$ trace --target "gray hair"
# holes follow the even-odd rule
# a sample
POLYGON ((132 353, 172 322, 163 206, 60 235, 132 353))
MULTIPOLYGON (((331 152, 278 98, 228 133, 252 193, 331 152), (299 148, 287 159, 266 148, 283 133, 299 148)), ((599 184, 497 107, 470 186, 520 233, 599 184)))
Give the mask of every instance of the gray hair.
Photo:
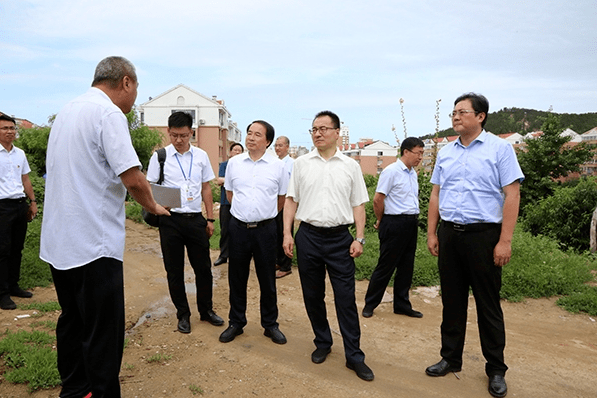
POLYGON ((135 81, 137 81, 136 71, 134 65, 128 60, 122 57, 112 56, 104 59, 97 65, 94 76, 92 86, 96 86, 102 83, 107 85, 112 88, 116 88, 126 75, 135 81))
POLYGON ((276 141, 282 139, 288 147, 289 145, 290 147, 290 141, 288 137, 285 136, 281 136, 277 138, 276 141))

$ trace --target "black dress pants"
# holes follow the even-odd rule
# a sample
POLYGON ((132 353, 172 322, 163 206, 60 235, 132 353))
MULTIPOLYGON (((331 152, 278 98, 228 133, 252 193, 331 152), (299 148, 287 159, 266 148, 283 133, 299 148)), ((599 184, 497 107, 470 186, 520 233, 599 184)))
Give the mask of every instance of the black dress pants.
POLYGON ((119 375, 124 345, 125 321, 123 278, 123 262, 112 258, 101 258, 86 265, 67 270, 58 270, 51 266, 52 274, 59 303, 62 310, 57 323, 57 363, 62 382, 61 398, 81 398, 91 391, 94 397, 114 398, 120 396, 119 375))
POLYGON ((411 288, 417 239, 418 225, 418 217, 399 215, 384 215, 379 226, 380 254, 378 263, 371 277, 365 298, 365 307, 371 310, 375 309, 380 303, 390 280, 395 270, 393 305, 394 312, 408 312, 413 309, 409 299, 409 292, 411 288))
POLYGON ((500 296, 502 268, 494 265, 493 250, 499 240, 501 229, 501 224, 487 224, 480 227, 473 224, 464 231, 456 230, 451 223, 443 222, 438 230, 439 248, 438 264, 441 280, 441 291, 443 306, 443 312, 441 328, 441 337, 442 341, 441 356, 455 367, 461 367, 466 329, 469 288, 472 288, 477 310, 479 334, 482 352, 486 360, 486 372, 488 376, 505 374, 507 367, 504 362, 505 332, 503 314, 500 302, 500 296))
MULTIPOLYGON (((276 218, 277 226, 277 235, 278 239, 277 246, 277 257, 276 262, 280 267, 280 271, 290 271, 292 266, 292 259, 284 253, 283 244, 283 233, 284 229, 283 222, 283 209, 278 214, 276 218)), ((291 227, 291 236, 294 232, 294 224, 291 227)))
POLYGON ((353 240, 348 230, 334 233, 321 232, 302 222, 295 236, 295 241, 297 248, 298 267, 306 310, 315 335, 314 343, 317 348, 330 348, 333 343, 331 330, 329 326, 325 301, 325 279, 327 270, 333 288, 337 317, 344 344, 346 360, 352 363, 364 362, 365 355, 360 349, 360 329, 358 313, 355 298, 355 262, 348 252, 353 240))
POLYGON ((10 294, 10 290, 18 287, 22 255, 27 229, 27 217, 28 205, 24 199, 4 199, 0 201, 0 298, 10 294))
POLYGON ((274 266, 276 258, 277 227, 274 219, 264 221, 258 226, 250 228, 233 216, 230 221, 230 256, 228 265, 229 297, 230 301, 229 324, 242 329, 247 323, 246 313, 247 301, 247 287, 250 270, 250 262, 253 257, 261 294, 260 299, 261 326, 266 329, 272 329, 278 327, 278 317, 277 298, 274 266))
POLYGON ((186 294, 184 274, 184 248, 186 248, 188 258, 195 275, 197 309, 201 315, 213 308, 212 299, 212 291, 213 281, 208 237, 206 231, 207 222, 201 213, 184 215, 173 212, 170 217, 160 217, 160 224, 159 228, 164 264, 167 275, 168 285, 171 298, 176 308, 178 319, 189 318, 191 313, 186 294))
POLYGON ((220 221, 220 242, 219 240, 220 248, 220 258, 229 259, 229 224, 231 216, 230 209, 231 211, 231 204, 221 204, 220 207, 219 219, 220 221))

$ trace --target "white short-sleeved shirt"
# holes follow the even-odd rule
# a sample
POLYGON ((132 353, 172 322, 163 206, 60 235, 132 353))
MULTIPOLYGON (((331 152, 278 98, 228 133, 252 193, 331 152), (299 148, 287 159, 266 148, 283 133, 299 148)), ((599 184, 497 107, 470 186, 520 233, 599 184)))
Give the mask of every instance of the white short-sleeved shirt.
MULTIPOLYGON (((202 201, 201 192, 203 183, 211 181, 215 178, 207 153, 200 148, 191 145, 188 151, 181 155, 171 144, 165 148, 166 150, 166 158, 164 166, 164 180, 162 185, 169 187, 179 187, 181 191, 181 199, 182 207, 171 209, 172 212, 185 213, 201 212, 202 208, 202 201)), ((160 174, 160 168, 156 151, 152 156, 148 167, 147 180, 151 182, 158 181, 160 174)))
POLYGON ((230 211, 233 217, 245 222, 257 222, 276 217, 278 211, 277 206, 278 196, 286 194, 289 178, 284 162, 266 152, 259 160, 253 161, 247 152, 230 158, 226 170, 224 187, 228 191, 233 191, 233 198, 230 211))
POLYGON ((396 215, 405 214, 410 215, 419 214, 418 187, 417 172, 412 168, 408 168, 399 158, 396 162, 386 167, 379 176, 376 192, 378 192, 385 195, 384 204, 384 214, 391 215, 396 215))
POLYGON ((281 159, 285 164, 286 166, 287 171, 290 178, 291 171, 292 173, 292 168, 294 161, 294 159, 289 156, 291 155, 286 155, 285 157, 281 159))
POLYGON ((354 223, 353 208, 367 202, 369 198, 360 166, 356 161, 344 155, 338 149, 334 156, 328 160, 322 158, 315 148, 313 151, 296 159, 294 163, 288 190, 287 197, 291 197, 298 205, 296 216, 298 220, 308 223, 317 227, 332 227, 354 223))
POLYGON ((25 197, 24 187, 22 181, 22 176, 27 174, 31 171, 27 160, 24 151, 18 148, 13 145, 11 150, 7 151, 2 144, 0 146, 0 199, 19 199, 25 197))
POLYGON ((141 167, 131 141, 126 117, 102 90, 92 87, 83 95, 70 102, 58 113, 50 133, 46 160, 47 174, 41 240, 40 258, 49 263, 56 269, 65 270, 82 266, 103 257, 113 258, 122 261, 125 242, 125 200, 126 190, 118 175, 134 167, 141 167))

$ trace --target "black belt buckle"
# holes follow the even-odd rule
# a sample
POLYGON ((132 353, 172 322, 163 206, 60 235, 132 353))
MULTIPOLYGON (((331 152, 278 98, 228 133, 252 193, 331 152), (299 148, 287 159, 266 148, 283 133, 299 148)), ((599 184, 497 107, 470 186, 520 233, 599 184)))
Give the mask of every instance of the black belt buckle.
POLYGON ((257 228, 259 223, 260 222, 253 222, 249 223, 246 223, 247 230, 248 229, 253 228, 257 228))
POLYGON ((465 225, 453 223, 453 229, 456 231, 460 232, 464 232, 465 230, 465 225))

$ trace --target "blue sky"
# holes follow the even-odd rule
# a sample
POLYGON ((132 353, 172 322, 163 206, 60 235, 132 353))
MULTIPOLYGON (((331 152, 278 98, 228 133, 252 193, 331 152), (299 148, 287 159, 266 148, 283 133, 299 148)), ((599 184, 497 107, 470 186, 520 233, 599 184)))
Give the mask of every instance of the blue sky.
POLYGON ((399 137, 404 135, 398 100, 403 97, 408 136, 420 136, 435 131, 435 101, 441 99, 441 130, 451 126, 448 115, 457 96, 471 90, 488 96, 491 112, 508 106, 547 110, 551 105, 556 112, 580 113, 597 111, 597 51, 596 2, 592 0, 569 1, 565 0, 414 1, 400 0, 347 1, 199 0, 194 1, 80 0, 0 0, 0 111, 43 124, 67 102, 85 91, 90 85, 96 64, 108 55, 123 55, 135 64, 140 82, 138 104, 182 83, 207 96, 223 99, 233 118, 243 129, 253 119, 265 119, 274 125, 277 135, 288 135, 294 145, 312 146, 308 130, 314 115, 325 108, 336 112, 350 129, 352 143, 365 136, 394 143, 391 127, 395 123, 399 137))

